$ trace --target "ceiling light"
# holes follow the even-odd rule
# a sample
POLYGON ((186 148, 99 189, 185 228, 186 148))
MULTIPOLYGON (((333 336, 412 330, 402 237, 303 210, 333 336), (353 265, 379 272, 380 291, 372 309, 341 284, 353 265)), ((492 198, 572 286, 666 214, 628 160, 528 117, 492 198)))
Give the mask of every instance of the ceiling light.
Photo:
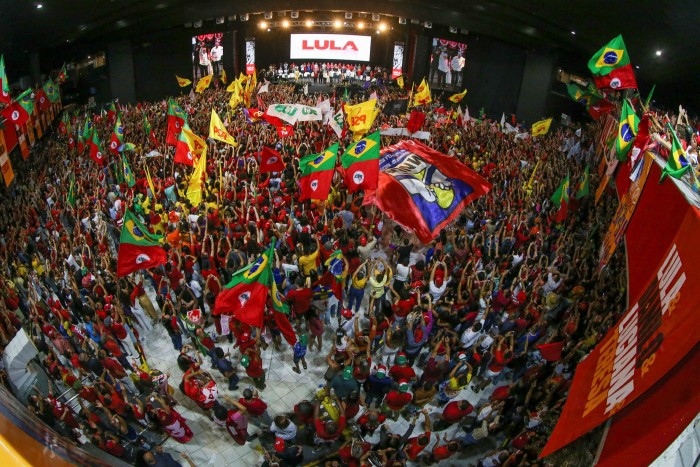
POLYGON ((283 20, 282 25, 284 28, 288 28, 290 24, 288 20, 283 20))
POLYGON ((640 68, 639 65, 634 66, 637 68, 635 69, 639 69, 640 68))
POLYGON ((311 20, 307 20, 306 22, 306 26, 308 27, 312 27, 314 24, 315 23, 311 20))
POLYGON ((379 30, 381 31, 385 31, 386 29, 386 25, 384 23, 380 23, 378 27, 379 30))
POLYGON ((363 22, 359 22, 357 25, 358 30, 359 29, 363 29, 364 28, 364 24, 363 22))
POLYGON ((571 31, 572 36, 573 35, 576 35, 576 32, 575 31, 571 31))
POLYGON ((657 50, 656 52, 656 56, 660 56, 662 55, 662 51, 661 50, 657 50))
POLYGON ((264 29, 267 28, 267 22, 263 21, 262 20, 259 24, 260 29, 264 29))
POLYGON ((41 9, 43 8, 43 4, 39 3, 36 6, 37 9, 41 9))
POLYGON ((342 26, 342 22, 339 20, 335 20, 334 24, 335 28, 340 28, 342 26))

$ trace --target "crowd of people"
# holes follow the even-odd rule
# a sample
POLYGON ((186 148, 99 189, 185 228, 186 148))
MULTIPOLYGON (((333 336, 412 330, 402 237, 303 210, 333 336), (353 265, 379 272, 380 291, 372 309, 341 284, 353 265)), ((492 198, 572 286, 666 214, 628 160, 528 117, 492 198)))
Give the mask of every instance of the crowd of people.
POLYGON ((380 85, 388 80, 387 70, 381 66, 374 66, 367 64, 351 63, 317 62, 293 63, 283 62, 277 66, 271 65, 267 71, 267 77, 271 79, 280 78, 297 82, 312 82, 316 84, 338 84, 342 82, 353 83, 358 81, 365 82, 370 82, 380 85))
MULTIPOLYGON (((237 147, 208 140, 207 176, 202 204, 193 206, 185 196, 190 168, 173 163, 174 148, 166 144, 167 101, 121 106, 125 138, 137 148, 125 153, 137 181, 133 189, 117 180, 118 158, 103 167, 67 144, 67 135, 54 131, 36 146, 28 162, 15 162, 16 181, 2 193, 0 224, 1 273, 0 350, 23 328, 33 340, 52 383, 50 393, 31 396, 27 408, 76 444, 92 443, 112 455, 139 465, 177 465, 171 455, 157 447, 163 434, 186 445, 194 435, 181 411, 182 404, 194 405, 216 425, 223 426, 236 444, 261 443, 267 465, 295 466, 320 457, 328 465, 431 465, 471 453, 481 466, 545 465, 537 457, 561 410, 576 365, 625 311, 625 264, 619 252, 600 274, 594 257, 616 206, 610 199, 596 205, 590 197, 572 200, 566 220, 557 221, 550 197, 566 174, 578 181, 586 165, 596 163, 596 124, 557 129, 540 138, 517 138, 492 120, 455 121, 450 116, 451 103, 437 99, 424 109, 430 146, 461 161, 493 184, 490 193, 474 202, 428 245, 371 205, 363 205, 363 193, 349 194, 337 174, 328 200, 299 201, 299 157, 321 151, 339 138, 320 122, 298 122, 292 135, 281 139, 272 125, 249 122, 241 110, 227 109, 228 94, 221 85, 177 99, 194 133, 206 137, 212 108, 222 115, 237 147), (268 303, 262 329, 211 313, 217 298, 234 273, 257 257, 276 238, 274 280, 287 305, 298 343, 286 344, 268 303), (260 353, 269 346, 290 357, 301 381, 314 353, 326 352, 323 387, 284 412, 271 413, 266 403, 266 369, 260 353), (121 222, 128 208, 153 232, 165 235, 166 265, 117 278, 116 269, 121 222), (178 353, 178 374, 149 366, 143 343, 162 325, 178 353), (257 167, 262 146, 276 148, 283 156, 286 168, 281 173, 259 174, 257 167), (342 281, 336 281, 325 261, 338 249, 343 255, 342 281), (539 344, 562 343, 560 358, 543 358, 539 344), (158 145, 143 131, 143 115, 151 122, 158 145), (400 416, 411 423, 404 433, 391 429, 400 416), (67 197, 73 176, 77 195, 74 207, 67 197), (153 178, 155 193, 148 187, 146 166, 153 178), (249 423, 260 427, 259 436, 249 433, 249 423), (78 406, 65 402, 76 394, 78 406)), ((322 96, 300 93, 291 85, 273 85, 258 97, 265 103, 301 103, 313 106, 322 96)), ((351 95, 350 103, 365 101, 369 92, 377 92, 380 105, 408 94, 392 84, 351 95)), ((100 114, 87 114, 105 142, 115 122, 100 114)), ((406 117, 379 115, 374 127, 405 125, 406 117)), ((86 109, 71 110, 73 134, 82 130, 86 109)), ((350 132, 340 140, 340 153, 352 143, 350 132)), ((382 147, 400 141, 400 136, 382 137, 382 147)), ((338 94, 332 102, 336 110, 343 104, 338 94)))

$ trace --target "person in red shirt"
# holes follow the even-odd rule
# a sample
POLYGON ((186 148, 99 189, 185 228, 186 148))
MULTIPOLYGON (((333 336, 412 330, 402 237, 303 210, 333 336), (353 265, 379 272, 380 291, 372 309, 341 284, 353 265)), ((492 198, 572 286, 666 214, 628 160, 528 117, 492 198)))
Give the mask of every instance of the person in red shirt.
POLYGON ((407 364, 408 362, 406 354, 403 352, 399 352, 396 360, 396 364, 392 366, 389 372, 389 376, 397 383, 401 380, 406 380, 410 382, 414 381, 416 378, 416 374, 412 367, 407 364))
POLYGON ((320 417, 320 402, 316 402, 314 410, 314 426, 316 430, 314 441, 316 445, 331 443, 339 439, 346 425, 346 419, 344 409, 339 398, 336 396, 332 396, 335 398, 336 406, 338 407, 339 417, 337 421, 323 421, 320 417))
POLYGON ((419 454, 430 444, 431 438, 431 424, 427 409, 423 409, 421 412, 423 413, 424 417, 425 432, 415 437, 409 438, 403 449, 404 453, 409 460, 415 461, 419 454))
POLYGON ((353 439, 350 439, 344 443, 337 453, 343 462, 343 465, 350 467, 360 467, 361 457, 373 448, 371 443, 357 441, 353 439))
POLYGON ((513 359, 514 337, 513 332, 508 332, 505 337, 503 336, 498 336, 498 340, 495 346, 492 357, 488 366, 484 379, 477 388, 477 392, 483 389, 493 382, 497 382, 504 369, 513 359), (506 345, 506 339, 510 342, 506 345))
POLYGON ((265 380, 265 373, 262 365, 262 361, 257 350, 253 348, 247 350, 247 353, 241 357, 240 363, 245 369, 248 376, 252 378, 257 388, 263 391, 266 387, 265 380))
POLYGON ((183 376, 183 389, 186 395, 191 399, 196 402, 198 406, 204 410, 210 410, 215 404, 218 393, 218 389, 214 380, 206 373, 200 370, 198 365, 195 364, 186 371, 183 376))
POLYGON ((313 298, 313 292, 310 287, 305 287, 306 283, 304 278, 298 277, 296 281, 296 288, 289 291, 286 296, 287 302, 290 303, 293 316, 298 320, 307 313, 311 306, 313 298))
POLYGON ((407 405, 412 401, 413 397, 409 390, 410 386, 408 380, 399 380, 398 390, 391 390, 386 396, 384 400, 386 408, 392 412, 394 421, 398 419, 398 413, 407 405))
POLYGON ((256 425, 260 426, 260 422, 270 427, 272 420, 267 411, 268 406, 259 396, 258 391, 248 388, 243 391, 243 397, 238 399, 240 404, 246 407, 249 416, 251 417, 252 421, 257 421, 256 425))
POLYGON ((451 457, 456 453, 457 453, 460 447, 460 443, 454 440, 450 441, 447 440, 447 435, 444 435, 443 440, 447 443, 443 445, 439 445, 439 436, 438 439, 438 443, 434 446, 431 455, 426 456, 431 463, 437 463, 443 460, 447 459, 451 457))
POLYGON ((368 408, 358 419, 358 423, 360 426, 362 436, 373 436, 375 431, 380 425, 386 421, 386 416, 374 409, 368 408))
POLYGON ((473 406, 466 400, 450 401, 444 408, 439 420, 435 424, 434 431, 441 431, 462 420, 474 410, 473 406))

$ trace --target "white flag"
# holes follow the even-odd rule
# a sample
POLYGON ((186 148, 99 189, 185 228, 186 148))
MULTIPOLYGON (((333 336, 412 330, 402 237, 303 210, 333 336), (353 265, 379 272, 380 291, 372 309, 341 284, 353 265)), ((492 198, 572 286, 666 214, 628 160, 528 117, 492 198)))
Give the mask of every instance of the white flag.
POLYGON ((322 121, 322 114, 319 108, 298 104, 295 106, 299 109, 297 121, 322 121))
POLYGON ((309 90, 309 86, 308 83, 305 83, 303 89, 304 95, 308 95, 309 90))
POLYGON ((298 114, 300 113, 299 109, 296 105, 292 104, 270 104, 267 110, 267 114, 271 116, 277 117, 291 125, 295 124, 299 116, 298 114))
POLYGON ((265 92, 269 92, 269 81, 265 80, 265 84, 261 86, 257 94, 263 93, 265 92))
POLYGON ((503 129, 505 125, 505 115, 506 114, 502 113, 502 117, 500 123, 501 128, 503 129))
POLYGON ((329 125, 333 130, 336 134, 339 139, 342 134, 343 126, 344 122, 344 118, 342 109, 340 109, 328 122, 329 125))

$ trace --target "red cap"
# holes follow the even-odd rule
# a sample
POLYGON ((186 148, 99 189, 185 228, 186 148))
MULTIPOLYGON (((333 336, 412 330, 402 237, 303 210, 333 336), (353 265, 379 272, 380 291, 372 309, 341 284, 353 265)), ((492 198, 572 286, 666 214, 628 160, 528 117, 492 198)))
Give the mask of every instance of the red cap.
POLYGON ((353 315, 353 313, 351 309, 345 308, 341 310, 341 316, 347 319, 351 319, 353 315))
POLYGON ((274 444, 274 448, 276 452, 280 452, 284 451, 285 447, 285 443, 284 439, 277 437, 274 444))
POLYGON ((250 334, 248 332, 244 332, 241 336, 241 341, 244 342, 248 342, 250 339, 250 334))
POLYGON ((366 246, 367 244, 367 238, 366 236, 362 236, 360 240, 360 244, 363 246, 366 246))

